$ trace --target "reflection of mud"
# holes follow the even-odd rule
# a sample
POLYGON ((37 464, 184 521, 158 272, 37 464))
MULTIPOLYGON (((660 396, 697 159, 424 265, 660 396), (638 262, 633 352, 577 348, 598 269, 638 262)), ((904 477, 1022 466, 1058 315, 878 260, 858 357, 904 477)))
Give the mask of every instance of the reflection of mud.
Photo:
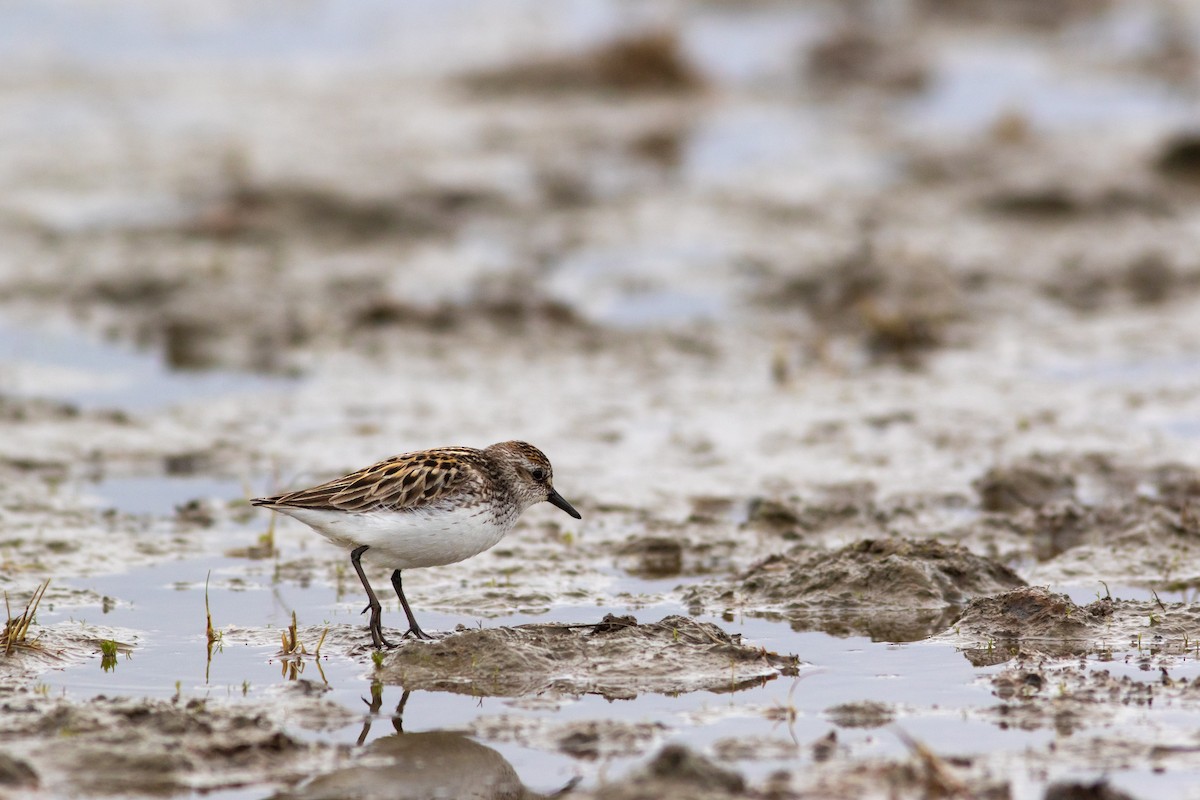
POLYGON ((570 626, 547 624, 462 631, 430 643, 408 642, 389 654, 377 677, 386 684, 399 684, 410 690, 420 689, 480 695, 513 696, 545 691, 573 694, 595 693, 611 698, 632 698, 641 693, 678 693, 696 691, 733 691, 795 670, 795 657, 784 657, 742 644, 714 625, 674 616, 655 623, 638 625, 632 617, 608 617, 598 625, 570 626))
POLYGON ((826 709, 826 714, 835 725, 845 728, 877 728, 891 723, 895 717, 895 709, 888 705, 877 701, 861 701, 863 702, 845 703, 826 709))
MULTIPOLYGON (((42 789, 56 796, 155 795, 228 788, 261 781, 290 781, 302 765, 321 761, 324 748, 299 742, 256 711, 207 709, 199 699, 179 706, 170 702, 100 698, 77 706, 66 702, 27 703, 24 714, 8 716, 1 738, 37 773, 42 789)), ((295 697, 288 703, 305 705, 295 697)))
POLYGON ((664 800, 715 800, 722 798, 756 796, 747 792, 746 782, 740 774, 717 765, 708 759, 680 745, 668 745, 656 754, 648 763, 625 778, 602 788, 593 795, 598 800, 636 800, 640 798, 654 798, 664 800))
POLYGON ((858 542, 833 553, 821 554, 802 562, 786 556, 771 557, 740 576, 734 586, 712 583, 690 589, 685 596, 689 603, 732 609, 754 614, 770 613, 784 616, 796 626, 819 629, 840 635, 864 633, 881 640, 904 641, 919 639, 941 628, 955 608, 978 596, 992 594, 1024 584, 1008 567, 975 555, 961 547, 930 540, 883 539, 858 542))

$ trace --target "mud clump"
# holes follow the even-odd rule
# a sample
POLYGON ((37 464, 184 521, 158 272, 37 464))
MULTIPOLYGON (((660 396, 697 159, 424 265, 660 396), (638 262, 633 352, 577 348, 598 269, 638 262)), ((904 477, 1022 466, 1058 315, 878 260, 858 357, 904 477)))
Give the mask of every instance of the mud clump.
POLYGON ((930 73, 928 65, 922 61, 914 49, 896 42, 894 37, 885 39, 859 27, 847 27, 834 33, 814 46, 808 55, 805 64, 806 72, 819 88, 834 89, 856 86, 874 86, 886 91, 899 92, 918 92, 928 85, 930 73))
POLYGON ((656 623, 639 625, 634 618, 607 616, 598 625, 572 626, 545 624, 462 631, 431 643, 409 642, 391 653, 377 675, 380 681, 413 690, 449 691, 480 696, 517 696, 549 691, 575 695, 598 694, 610 698, 632 698, 643 692, 666 694, 704 690, 717 692, 730 691, 794 672, 798 660, 739 643, 741 637, 729 635, 716 626, 673 615, 656 623))
POLYGON ((627 543, 618 551, 618 555, 630 563, 625 569, 632 574, 648 578, 666 578, 680 575, 683 570, 685 540, 656 536, 635 539, 627 543))
POLYGON ((965 647, 964 654, 974 663, 999 663, 1020 654, 1068 656, 1097 652, 1110 654, 1125 643, 1131 643, 1131 647, 1149 646, 1159 650, 1186 653, 1189 646, 1194 648, 1195 631, 1200 627, 1200 611, 1191 604, 1123 600, 1104 597, 1084 606, 1077 605, 1065 595, 1054 593, 1043 587, 1028 587, 973 601, 949 630, 940 637, 960 644, 986 638, 988 643, 984 648, 965 647))
POLYGON ((678 36, 671 31, 656 31, 616 39, 576 56, 546 57, 499 69, 465 76, 462 81, 470 89, 479 93, 516 92, 558 94, 573 92, 595 92, 629 94, 689 94, 702 89, 706 82, 685 57, 678 36))
POLYGON ((941 628, 971 597, 993 594, 1024 585, 1024 581, 1006 566, 976 555, 959 546, 934 541, 900 539, 866 540, 802 561, 785 556, 772 556, 740 576, 736 585, 710 584, 691 588, 684 599, 695 606, 718 605, 757 614, 780 614, 796 625, 840 635, 865 633, 879 640, 904 641, 920 639, 941 628))
POLYGON ((228 194, 214 203, 184 227, 183 233, 201 238, 266 240, 270 241, 298 234, 335 244, 368 243, 383 239, 417 237, 444 234, 454 229, 465 212, 499 205, 499 197, 484 191, 449 188, 418 188, 399 196, 387 198, 358 197, 325 187, 297 183, 259 184, 241 178, 228 194))
POLYGON ((1155 162, 1155 167, 1159 174, 1172 179, 1194 183, 1200 181, 1200 134, 1192 133, 1184 133, 1174 137, 1164 144, 1155 162))
POLYGON ((1073 498, 1076 486, 1075 476, 1063 473, 1053 465, 1040 463, 1035 459, 1007 466, 993 467, 973 483, 980 496, 981 507, 986 511, 997 512, 1010 512, 1025 508, 1038 508, 1054 500, 1073 498))
POLYGON ((1086 638, 1094 626, 1095 621, 1111 615, 1111 602, 1098 601, 1082 609, 1065 595, 1053 593, 1042 587, 1026 587, 996 596, 977 599, 970 604, 956 623, 956 627, 965 631, 985 632, 994 639, 1007 641, 1030 640, 1042 640, 1061 642, 1086 638))
POLYGON ((926 259, 916 260, 905 254, 884 252, 877 243, 877 223, 868 218, 860 224, 859 240, 852 250, 815 269, 809 268, 769 285, 759 298, 764 305, 782 308, 798 306, 807 312, 824 337, 845 337, 858 343, 874 363, 896 363, 909 368, 920 367, 924 356, 950 341, 952 324, 967 317, 967 295, 960 282, 945 265, 926 259))
MULTIPOLYGON (((1038 579, 1047 582, 1076 581, 1096 568, 1089 564, 1088 553, 1094 559, 1103 548, 1107 560, 1119 566, 1121 576, 1139 583, 1153 581, 1166 587, 1175 585, 1177 569, 1173 566, 1200 548, 1200 517, 1194 508, 1200 496, 1200 472, 1188 465, 1173 463, 1143 466, 1126 465, 1103 455, 1038 454, 990 469, 973 483, 982 509, 994 515, 966 527, 1002 526, 1029 541, 1032 556, 1047 564, 1036 572, 1038 579), (1165 545, 1173 552, 1168 560, 1161 553, 1165 545)), ((1114 574, 1112 566, 1105 568, 1110 580, 1114 574)))
POLYGON ((22 760, 0 752, 0 787, 5 787, 13 789, 32 789, 38 787, 39 781, 37 774, 29 764, 22 760))

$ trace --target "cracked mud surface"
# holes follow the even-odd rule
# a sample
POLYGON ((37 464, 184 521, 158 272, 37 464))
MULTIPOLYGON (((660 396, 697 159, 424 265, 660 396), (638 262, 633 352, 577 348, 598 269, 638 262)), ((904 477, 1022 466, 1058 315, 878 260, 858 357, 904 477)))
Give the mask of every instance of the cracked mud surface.
MULTIPOLYGON (((0 240, 0 582, 14 620, 39 584, 52 580, 22 641, 0 651, 0 796, 521 797, 848 797, 1198 797, 1200 514, 1198 144, 1187 99, 1197 87, 1196 10, 1170 3, 957 1, 874 9, 834 3, 671 4, 472 4, 460 17, 435 8, 189 7, 86 9, 88 40, 72 38, 23 1, 0 13, 17 46, 0 49, 0 240), (404 450, 518 438, 541 446, 582 522, 537 507, 495 548, 462 564, 405 573, 405 588, 433 642, 405 642, 374 660, 359 587, 346 557, 291 520, 267 521, 244 498, 315 482, 404 450)), ((390 637, 404 619, 390 593, 381 592, 390 637)))

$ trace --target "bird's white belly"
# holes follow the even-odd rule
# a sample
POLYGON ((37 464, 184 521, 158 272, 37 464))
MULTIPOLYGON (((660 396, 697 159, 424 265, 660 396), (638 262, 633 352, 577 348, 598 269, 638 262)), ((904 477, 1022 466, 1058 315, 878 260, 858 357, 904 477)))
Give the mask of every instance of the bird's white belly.
POLYGON ((305 523, 332 542, 351 549, 364 545, 368 547, 363 559, 394 569, 405 569, 438 566, 457 562, 475 555, 495 545, 512 528, 515 518, 499 521, 485 504, 468 507, 425 509, 397 512, 352 513, 285 507, 276 509, 305 523))

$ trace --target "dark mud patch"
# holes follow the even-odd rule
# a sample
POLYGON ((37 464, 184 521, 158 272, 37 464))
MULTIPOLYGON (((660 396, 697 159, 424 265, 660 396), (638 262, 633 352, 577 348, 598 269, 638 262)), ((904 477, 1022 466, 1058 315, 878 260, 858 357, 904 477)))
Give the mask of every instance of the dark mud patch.
POLYGON ((517 696, 546 692, 576 695, 597 694, 610 698, 632 698, 642 693, 675 694, 704 690, 722 693, 795 672, 799 660, 740 643, 740 636, 731 636, 716 626, 673 615, 655 623, 639 625, 633 617, 606 616, 600 624, 575 626, 544 624, 462 631, 431 643, 408 642, 389 654, 376 676, 380 681, 410 689, 446 691, 483 696, 517 696))
POLYGON ((693 608, 714 607, 761 615, 781 615, 799 629, 817 629, 836 635, 866 634, 876 640, 915 641, 941 629, 971 598, 998 593, 1024 584, 1021 578, 1003 564, 975 555, 962 547, 933 540, 892 539, 866 540, 803 561, 780 555, 770 557, 737 578, 734 585, 712 583, 689 589, 684 599, 693 608))
POLYGON ((963 652, 976 665, 1001 663, 1019 655, 1036 654, 1063 657, 1097 653, 1108 658, 1119 652, 1168 652, 1182 655, 1195 651, 1200 641, 1200 611, 1193 604, 1122 600, 1105 597, 1084 606, 1077 605, 1066 596, 1041 587, 1026 587, 995 596, 978 599, 970 604, 950 630, 937 638, 970 644, 963 652))
POLYGON ((850 342, 875 363, 892 363, 911 368, 922 366, 927 355, 960 337, 955 324, 971 316, 968 306, 969 288, 946 264, 932 259, 915 260, 908 254, 891 252, 878 244, 877 222, 868 218, 861 223, 856 244, 850 251, 768 281, 757 299, 765 306, 777 309, 799 308, 805 312, 819 332, 814 355, 820 360, 833 342, 850 342))
POLYGON ((443 235, 453 231, 466 215, 504 207, 504 201, 500 196, 480 190, 417 188, 405 194, 392 197, 356 197, 332 188, 298 184, 266 184, 243 180, 238 182, 227 195, 215 201, 182 228, 186 235, 226 239, 236 237, 273 240, 298 234, 334 245, 370 243, 378 240, 443 235))
POLYGON ((1113 4, 1107 0, 1021 0, 1000 4, 989 3, 984 0, 922 0, 917 6, 917 12, 931 20, 943 21, 949 18, 961 23, 988 24, 999 24, 1053 30, 1099 16, 1113 4))
POLYGON ((619 38, 597 46, 581 54, 568 56, 546 57, 463 77, 462 84, 480 94, 516 93, 559 94, 577 92, 593 92, 624 94, 690 94, 702 89, 706 81, 685 56, 678 36, 673 31, 656 31, 619 38))
POLYGON ((813 46, 807 55, 804 66, 808 77, 818 89, 832 91, 860 87, 873 87, 884 91, 901 93, 918 92, 926 88, 931 78, 930 65, 913 45, 913 41, 902 41, 893 34, 882 36, 862 26, 847 26, 833 33, 813 46))
POLYGON ((4 703, 0 720, 0 741, 33 772, 42 789, 55 796, 160 795, 238 787, 266 782, 290 783, 330 749, 294 739, 264 712, 210 708, 198 700, 180 704, 164 701, 99 698, 84 704, 15 698, 4 703))
POLYGON ((1093 574, 1164 587, 1187 586, 1195 579, 1200 553, 1200 513, 1195 509, 1200 498, 1200 470, 1176 462, 1147 466, 1128 465, 1103 455, 1036 454, 991 469, 974 482, 982 509, 991 514, 967 526, 966 531, 1002 525, 1029 543, 1032 557, 1048 563, 1035 574, 1037 579, 1057 583, 1074 583, 1093 574))

